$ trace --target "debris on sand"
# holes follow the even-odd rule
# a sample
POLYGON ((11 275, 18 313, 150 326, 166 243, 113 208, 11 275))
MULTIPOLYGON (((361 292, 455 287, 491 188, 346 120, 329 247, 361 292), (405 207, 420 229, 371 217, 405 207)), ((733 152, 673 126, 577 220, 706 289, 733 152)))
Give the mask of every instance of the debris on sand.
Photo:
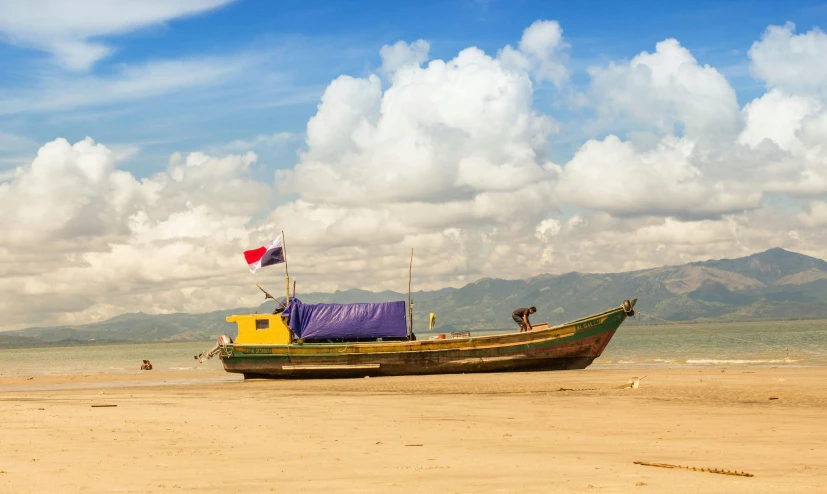
POLYGON ((737 476, 750 477, 754 477, 754 475, 746 472, 742 472, 711 468, 701 468, 661 463, 655 463, 634 461, 634 464, 664 468, 683 469, 687 470, 712 473, 737 476))
POLYGON ((628 380, 627 385, 626 387, 635 389, 639 388, 640 384, 640 381, 646 377, 648 376, 644 376, 640 378, 634 377, 628 380))

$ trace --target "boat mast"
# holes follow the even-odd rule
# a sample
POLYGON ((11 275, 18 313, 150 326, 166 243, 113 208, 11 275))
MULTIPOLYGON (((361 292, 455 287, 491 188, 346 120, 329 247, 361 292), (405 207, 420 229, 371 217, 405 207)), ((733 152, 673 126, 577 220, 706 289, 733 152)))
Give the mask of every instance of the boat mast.
POLYGON ((413 306, 411 298, 411 287, 412 269, 413 249, 412 247, 409 268, 408 298, 409 321, 409 325, 408 338, 410 340, 413 333, 413 306))
POLYGON ((282 243, 284 258, 285 269, 286 281, 286 299, 285 301, 287 305, 290 301, 290 295, 289 276, 287 260, 286 240, 283 229, 282 232, 282 243))

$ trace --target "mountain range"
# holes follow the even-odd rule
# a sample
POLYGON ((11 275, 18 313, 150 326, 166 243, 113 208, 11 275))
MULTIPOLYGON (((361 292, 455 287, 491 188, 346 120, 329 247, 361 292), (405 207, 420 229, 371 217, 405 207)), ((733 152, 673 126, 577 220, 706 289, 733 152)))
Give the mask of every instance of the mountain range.
MULTIPOLYGON (((621 273, 590 274, 573 272, 559 275, 543 274, 525 280, 512 280, 484 278, 463 287, 414 292, 414 331, 419 334, 427 330, 429 313, 437 315, 436 331, 445 332, 458 330, 515 329, 510 314, 516 308, 534 305, 538 309, 533 322, 561 323, 617 306, 625 299, 639 298, 637 310, 660 318, 677 321, 827 318, 827 261, 777 248, 740 258, 714 260, 621 273)), ((231 309, 207 313, 154 315, 142 313, 125 314, 100 322, 82 325, 30 328, 0 334, 0 348, 136 342, 153 342, 211 340, 224 333, 235 336, 235 325, 226 322, 225 317, 232 314, 256 312, 271 312, 275 305, 270 301, 257 307, 231 309)), ((298 294, 304 303, 380 302, 407 299, 407 294, 389 291, 375 292, 353 289, 331 293, 298 294)))

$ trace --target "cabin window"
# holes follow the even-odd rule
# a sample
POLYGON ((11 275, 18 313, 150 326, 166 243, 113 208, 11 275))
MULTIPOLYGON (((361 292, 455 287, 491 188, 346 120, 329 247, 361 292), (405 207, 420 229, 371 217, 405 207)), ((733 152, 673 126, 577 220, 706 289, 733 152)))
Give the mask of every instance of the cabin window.
POLYGON ((256 322, 256 330, 268 330, 269 328, 269 319, 265 319, 261 320, 257 319, 256 322))

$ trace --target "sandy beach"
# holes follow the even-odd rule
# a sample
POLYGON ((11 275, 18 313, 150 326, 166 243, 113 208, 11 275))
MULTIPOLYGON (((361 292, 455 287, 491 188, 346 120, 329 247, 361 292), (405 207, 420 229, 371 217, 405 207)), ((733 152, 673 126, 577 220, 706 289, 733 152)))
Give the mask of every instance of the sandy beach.
POLYGON ((5 492, 322 492, 824 492, 827 488, 827 368, 689 368, 677 369, 612 370, 303 381, 233 381, 234 377, 217 371, 188 384, 185 374, 165 373, 0 378, 0 415, 4 420, 0 440, 0 491, 5 492), (755 475, 746 477, 637 465, 637 461, 742 471, 755 475), (621 389, 630 378, 645 376, 638 389, 621 389))

